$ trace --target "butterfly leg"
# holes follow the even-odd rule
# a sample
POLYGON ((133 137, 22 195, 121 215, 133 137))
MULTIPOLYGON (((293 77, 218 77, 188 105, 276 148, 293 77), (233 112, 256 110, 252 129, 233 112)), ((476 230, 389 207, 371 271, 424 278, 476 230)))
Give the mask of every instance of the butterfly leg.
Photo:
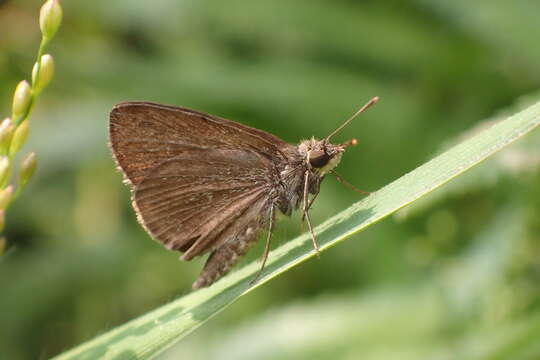
POLYGON ((311 235, 313 246, 316 252, 317 257, 320 258, 320 253, 319 248, 317 244, 315 235, 312 226, 308 211, 309 209, 308 200, 309 170, 306 170, 304 176, 304 180, 303 203, 303 213, 302 217, 305 217, 311 235))
POLYGON ((265 267, 266 262, 269 254, 272 235, 274 224, 274 206, 272 205, 271 204, 270 209, 269 224, 267 237, 265 246, 264 251, 262 257, 262 263, 260 269, 254 278, 250 281, 250 285, 252 285, 257 282, 261 275, 265 267))
MULTIPOLYGON (((307 207, 306 212, 310 210, 312 205, 314 202, 319 193, 320 192, 318 192, 314 194, 310 200, 307 207)), ((305 213, 303 213, 301 219, 301 230, 302 234, 304 230, 303 226, 305 221, 305 213)))

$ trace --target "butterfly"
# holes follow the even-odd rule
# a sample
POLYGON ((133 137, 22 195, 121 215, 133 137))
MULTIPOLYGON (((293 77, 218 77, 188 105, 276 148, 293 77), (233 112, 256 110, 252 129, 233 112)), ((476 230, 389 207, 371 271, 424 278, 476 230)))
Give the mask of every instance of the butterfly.
POLYGON ((308 211, 319 192, 322 179, 330 173, 349 186, 334 170, 347 147, 357 143, 355 139, 341 144, 331 144, 330 139, 353 119, 377 101, 375 96, 331 134, 320 140, 314 138, 292 145, 267 132, 191 109, 148 102, 125 102, 115 105, 110 114, 109 138, 113 156, 131 190, 133 207, 139 222, 152 238, 160 242, 168 249, 182 252, 181 259, 188 261, 198 256, 209 254, 203 269, 192 287, 196 289, 210 285, 227 273, 250 248, 265 228, 267 233, 261 268, 255 279, 262 273, 269 253, 272 234, 278 212, 290 216, 293 210, 300 209, 309 229, 314 247, 318 254, 318 247, 308 211))

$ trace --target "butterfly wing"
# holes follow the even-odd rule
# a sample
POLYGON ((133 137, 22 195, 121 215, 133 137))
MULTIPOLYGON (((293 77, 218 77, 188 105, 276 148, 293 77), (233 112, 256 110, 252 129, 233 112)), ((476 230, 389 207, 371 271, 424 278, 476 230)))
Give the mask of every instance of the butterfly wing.
POLYGON ((179 157, 164 162, 151 171, 135 188, 133 201, 141 223, 153 238, 165 244, 169 249, 184 252, 183 259, 188 260, 220 246, 226 242, 234 239, 235 235, 256 219, 261 217, 261 225, 264 218, 264 213, 272 204, 270 199, 272 174, 266 160, 253 153, 235 150, 199 150, 182 153, 179 157))
POLYGON ((292 146, 268 133, 220 118, 186 109, 149 103, 131 103, 118 104, 112 111, 110 117, 110 139, 115 158, 127 181, 132 185, 134 206, 140 222, 153 238, 165 244, 168 248, 184 252, 183 259, 187 260, 215 249, 235 239, 243 232, 257 233, 264 221, 264 216, 272 204, 272 192, 279 181, 278 167, 286 162, 284 151, 293 151, 292 146))
POLYGON ((277 161, 285 161, 286 157, 282 149, 293 148, 290 144, 266 132, 211 115, 184 108, 144 102, 125 102, 115 106, 110 114, 110 144, 119 167, 123 170, 126 180, 133 185, 138 184, 156 165, 180 155, 187 151, 213 149, 233 150, 238 149, 250 150, 277 161))

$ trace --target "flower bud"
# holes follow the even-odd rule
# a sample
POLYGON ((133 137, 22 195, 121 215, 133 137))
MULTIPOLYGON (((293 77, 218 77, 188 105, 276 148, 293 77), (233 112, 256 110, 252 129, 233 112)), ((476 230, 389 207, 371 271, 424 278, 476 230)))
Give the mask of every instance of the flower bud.
POLYGON ((50 54, 46 54, 41 57, 40 64, 35 63, 32 71, 32 82, 34 91, 38 93, 42 91, 49 84, 53 77, 54 73, 54 62, 52 57, 50 54))
POLYGON ((2 155, 6 155, 9 149, 11 140, 13 135, 14 127, 14 126, 10 118, 5 118, 0 124, 0 154, 2 155))
POLYGON ((29 122, 30 121, 26 120, 20 124, 15 130, 12 137, 9 150, 9 155, 13 155, 17 153, 25 143, 28 136, 29 130, 29 122))
POLYGON ((39 21, 41 30, 43 37, 46 41, 51 39, 54 36, 60 25, 62 20, 62 10, 58 0, 47 0, 41 8, 39 21))
POLYGON ((37 166, 36 154, 33 151, 23 158, 23 159, 19 173, 19 184, 21 191, 25 187, 33 175, 37 166))
POLYGON ((30 105, 31 95, 31 88, 29 83, 25 79, 17 85, 13 98, 12 109, 12 118, 14 122, 20 121, 20 118, 26 114, 30 105))
POLYGON ((0 188, 4 187, 8 180, 9 180, 10 170, 10 162, 8 157, 6 156, 1 156, 0 159, 0 188))
POLYGON ((0 237, 0 256, 1 256, 5 253, 6 245, 7 242, 5 237, 0 237))
POLYGON ((6 189, 0 190, 0 210, 5 210, 9 204, 12 198, 13 192, 13 185, 10 185, 5 188, 6 189))
POLYGON ((0 210, 0 234, 3 230, 5 225, 5 212, 4 210, 0 210))

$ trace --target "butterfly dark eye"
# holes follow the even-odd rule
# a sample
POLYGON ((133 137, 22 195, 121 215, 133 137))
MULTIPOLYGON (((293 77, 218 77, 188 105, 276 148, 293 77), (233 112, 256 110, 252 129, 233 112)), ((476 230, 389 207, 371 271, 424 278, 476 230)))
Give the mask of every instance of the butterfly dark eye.
POLYGON ((330 159, 330 155, 329 155, 322 150, 315 150, 310 153, 309 160, 310 164, 315 168, 321 168, 328 164, 328 163, 330 159))

